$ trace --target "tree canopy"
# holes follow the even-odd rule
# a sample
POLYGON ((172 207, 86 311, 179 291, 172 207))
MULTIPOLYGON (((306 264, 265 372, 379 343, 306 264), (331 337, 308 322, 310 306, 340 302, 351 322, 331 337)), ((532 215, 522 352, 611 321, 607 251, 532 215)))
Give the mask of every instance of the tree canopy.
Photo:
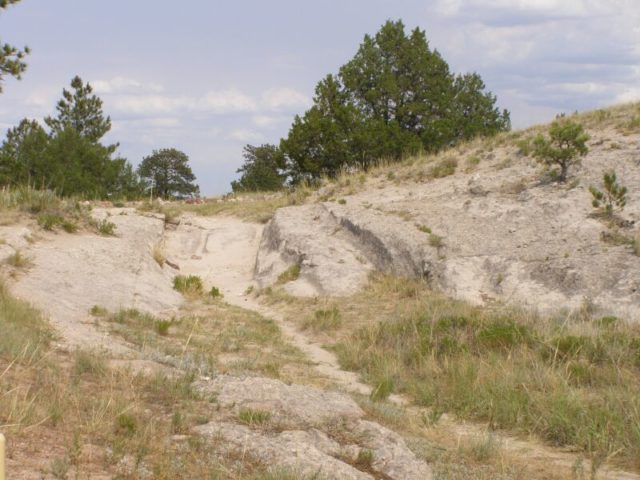
POLYGON ((105 117, 102 108, 102 99, 92 94, 93 90, 89 83, 85 84, 79 76, 75 76, 71 82, 73 92, 63 89, 62 98, 56 105, 57 117, 45 117, 45 122, 56 134, 62 132, 66 127, 71 127, 79 134, 92 142, 98 142, 111 128, 111 121, 109 116, 105 117))
POLYGON ((137 197, 143 189, 131 165, 124 158, 113 158, 117 145, 102 145, 99 140, 109 131, 111 124, 108 117, 104 117, 101 100, 92 94, 90 84, 85 85, 78 76, 72 80, 73 94, 64 89, 63 98, 58 104, 58 116, 45 118, 45 122, 50 128, 49 133, 35 120, 23 119, 18 126, 10 129, 0 148, 0 181, 5 185, 29 184, 38 187, 54 189, 61 195, 81 195, 94 198, 137 197))
POLYGON ((477 73, 454 75, 438 52, 430 49, 425 32, 417 28, 407 34, 401 21, 387 21, 375 36, 366 35, 355 56, 339 69, 339 75, 329 75, 319 82, 311 108, 301 116, 296 116, 287 137, 281 140, 280 148, 288 164, 288 172, 294 182, 303 177, 317 177, 321 175, 333 175, 343 166, 360 166, 365 168, 381 158, 396 160, 407 154, 413 154, 420 151, 434 151, 480 135, 492 135, 510 128, 510 112, 496 108, 496 97, 485 89, 485 84, 477 73))
POLYGON ((199 188, 195 181, 196 178, 188 164, 189 160, 188 156, 184 153, 174 148, 168 148, 166 149, 154 150, 152 154, 144 158, 138 169, 138 174, 145 182, 149 183, 156 195, 165 199, 174 198, 182 198, 199 194, 199 188))
POLYGON ((245 145, 243 156, 245 160, 243 165, 236 171, 243 174, 238 181, 233 181, 231 185, 234 192, 251 191, 274 191, 283 188, 285 180, 285 176, 282 172, 285 166, 283 155, 276 145, 264 144, 260 146, 245 145))
MULTIPOLYGON (((20 79, 22 74, 26 70, 27 66, 23 58, 31 52, 27 46, 22 49, 19 49, 12 45, 5 43, 0 43, 0 92, 2 92, 2 82, 7 75, 20 79)), ((21 0, 0 0, 0 9, 3 10, 11 5, 19 2, 21 0)))

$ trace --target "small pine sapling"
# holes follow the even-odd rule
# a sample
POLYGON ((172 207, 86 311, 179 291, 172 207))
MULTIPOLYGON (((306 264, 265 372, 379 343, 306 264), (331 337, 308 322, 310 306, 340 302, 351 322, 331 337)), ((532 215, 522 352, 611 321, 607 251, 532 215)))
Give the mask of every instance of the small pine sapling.
POLYGON ((603 192, 592 186, 588 188, 593 197, 592 204, 594 208, 599 210, 609 217, 613 216, 614 210, 622 211, 626 205, 628 188, 617 183, 617 177, 615 171, 604 172, 603 181, 604 188, 603 192))
POLYGON ((533 154, 537 159, 548 167, 559 167, 561 172, 557 173, 557 180, 564 183, 567 179, 570 166, 579 164, 581 156, 585 156, 588 152, 588 148, 586 144, 590 137, 584 130, 583 125, 569 120, 561 119, 553 122, 549 130, 549 138, 546 138, 542 135, 538 135, 533 142, 533 154))

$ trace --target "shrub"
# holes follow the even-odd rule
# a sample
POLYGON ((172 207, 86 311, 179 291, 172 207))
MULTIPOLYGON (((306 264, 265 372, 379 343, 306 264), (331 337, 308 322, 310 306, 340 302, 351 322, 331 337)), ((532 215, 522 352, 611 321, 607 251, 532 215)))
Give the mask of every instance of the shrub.
POLYGON ((570 120, 561 119, 553 122, 548 133, 550 138, 546 139, 543 135, 538 135, 533 142, 534 148, 533 154, 537 159, 548 167, 560 167, 560 172, 552 171, 560 182, 565 182, 567 178, 570 167, 579 163, 579 157, 584 156, 588 153, 588 148, 585 143, 589 140, 589 136, 584 131, 583 126, 570 120))
POLYGON ((614 209, 623 210, 626 204, 627 196, 627 188, 620 185, 617 181, 616 172, 612 171, 604 173, 603 178, 604 191, 599 190, 593 186, 589 186, 589 190, 593 197, 592 204, 594 208, 599 210, 610 218, 614 214, 614 209))
POLYGON ((218 287, 212 286, 209 292, 209 296, 213 298, 223 297, 222 296, 222 294, 218 287))
POLYGON ((203 285, 202 281, 200 277, 195 275, 183 276, 184 275, 179 275, 174 278, 173 286, 174 284, 174 289, 185 295, 201 295, 203 291, 203 285))
POLYGON ((432 231, 428 226, 424 225, 416 225, 416 228, 420 231, 424 233, 431 234, 432 232, 432 231))

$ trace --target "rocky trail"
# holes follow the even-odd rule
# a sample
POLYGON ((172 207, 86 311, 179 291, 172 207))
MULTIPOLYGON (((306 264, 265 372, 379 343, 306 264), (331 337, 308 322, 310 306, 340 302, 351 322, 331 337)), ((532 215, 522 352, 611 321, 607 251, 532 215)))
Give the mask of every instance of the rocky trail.
MULTIPOLYGON (((34 242, 25 240, 31 233, 22 227, 2 227, 4 238, 11 238, 3 248, 4 255, 20 249, 30 258, 31 266, 17 275, 11 286, 12 291, 47 313, 59 333, 62 348, 103 348, 118 362, 139 362, 139 353, 91 319, 88 311, 96 304, 113 311, 132 307, 161 317, 179 314, 186 300, 171 287, 174 275, 200 275, 207 289, 216 286, 223 292, 225 302, 252 311, 275 321, 288 341, 297 348, 334 387, 329 391, 267 378, 223 375, 197 381, 198 390, 215 395, 222 409, 236 414, 243 409, 271 412, 272 429, 258 429, 228 421, 211 420, 194 431, 213 442, 223 441, 220 448, 246 453, 267 464, 292 469, 306 475, 319 474, 338 479, 370 479, 425 480, 433 477, 432 468, 413 453, 401 435, 369 419, 349 394, 368 395, 372 390, 353 373, 341 369, 334 354, 299 331, 291 320, 250 293, 250 289, 267 285, 291 264, 303 264, 300 279, 286 286, 295 294, 332 293, 325 285, 333 278, 348 294, 374 268, 396 271, 420 269, 421 274, 437 271, 438 252, 408 249, 414 234, 404 236, 400 242, 395 224, 376 236, 362 222, 358 226, 322 205, 280 210, 266 227, 227 216, 207 217, 183 215, 177 225, 166 225, 162 216, 140 213, 133 209, 94 209, 94 216, 110 219, 116 226, 117 237, 101 237, 86 233, 74 235, 42 233, 34 242), (313 241, 314 227, 305 229, 290 216, 313 217, 315 222, 334 225, 333 234, 313 241), (163 251, 167 261, 163 267, 152 257, 155 247, 163 251), (369 236, 364 249, 353 240, 369 236), (313 273, 319 264, 325 272, 319 276, 313 273), (298 231, 284 234, 284 226, 298 231)), ((575 454, 557 451, 536 443, 504 436, 501 441, 505 449, 524 463, 570 469, 577 459, 575 454)), ((443 427, 452 442, 486 433, 485 427, 461 424, 445 416, 443 427)), ((639 479, 635 474, 603 470, 601 478, 639 479)), ((393 396, 388 400, 401 406, 407 403, 401 396, 393 396)), ((403 407, 408 415, 420 416, 419 408, 403 407)))

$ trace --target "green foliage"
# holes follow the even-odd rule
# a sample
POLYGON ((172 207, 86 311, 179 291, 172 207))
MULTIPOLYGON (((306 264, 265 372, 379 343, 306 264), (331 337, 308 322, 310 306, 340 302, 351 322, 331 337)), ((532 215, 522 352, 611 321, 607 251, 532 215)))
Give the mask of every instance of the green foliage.
POLYGON ((99 305, 93 305, 89 311, 90 314, 97 317, 104 317, 108 315, 108 310, 105 308, 99 305))
POLYGON ((297 280, 300 274, 301 270, 301 264, 294 264, 279 275, 277 279, 277 284, 284 284, 293 281, 297 280))
POLYGON ((586 144, 590 137, 584 130, 582 125, 567 119, 560 119, 553 122, 548 132, 549 138, 539 135, 534 139, 533 146, 534 147, 533 154, 539 161, 550 167, 559 167, 560 171, 557 175, 558 180, 562 182, 566 181, 569 169, 571 166, 579 163, 579 157, 584 156, 588 153, 588 148, 586 144))
POLYGON ((260 426, 265 424, 269 421, 271 417, 271 413, 267 411, 259 410, 248 408, 241 408, 238 414, 238 418, 242 424, 243 423, 249 426, 260 426))
POLYGON ((281 141, 280 148, 288 162, 289 173, 294 183, 308 177, 317 178, 323 175, 334 176, 345 167, 360 167, 367 169, 381 158, 399 160, 403 155, 416 153, 423 150, 434 151, 479 135, 491 135, 510 128, 509 112, 496 109, 496 97, 487 92, 480 76, 475 73, 457 76, 449 73, 449 67, 437 51, 430 49, 424 32, 418 29, 406 34, 402 21, 387 21, 375 36, 366 35, 355 56, 341 68, 338 75, 328 75, 317 85, 313 105, 303 116, 296 116, 287 137, 281 141))
POLYGON ((156 319, 154 326, 157 333, 161 336, 167 336, 172 323, 171 320, 161 319, 157 320, 156 319))
MULTIPOLYGON (((9 44, 4 43, 0 43, 0 92, 2 92, 2 82, 7 75, 11 76, 17 79, 21 79, 21 75, 26 70, 27 66, 23 59, 30 53, 30 49, 27 47, 21 50, 9 44)), ((5 9, 12 4, 18 3, 21 0, 0 0, 0 9, 5 9)))
POLYGON ((53 230, 56 226, 61 224, 65 220, 60 215, 48 213, 42 213, 37 218, 37 223, 44 229, 49 231, 53 230))
POLYGON ((137 430, 138 423, 136 419, 133 415, 126 413, 122 413, 116 417, 116 422, 115 427, 117 433, 128 437, 132 436, 137 430))
POLYGON ((438 249, 444 246, 444 240, 441 236, 431 233, 429 235, 428 241, 430 246, 438 249))
POLYGON ((0 149, 0 182, 6 185, 31 185, 54 190, 62 196, 80 195, 91 198, 136 197, 141 193, 141 185, 130 164, 122 158, 112 158, 118 145, 103 146, 99 140, 111 127, 110 119, 102 114, 102 100, 91 94, 92 90, 89 84, 85 85, 78 76, 71 81, 73 92, 63 89, 63 98, 57 105, 58 116, 44 119, 51 130, 48 134, 36 121, 25 119, 9 131, 0 149))
POLYGON ((593 207, 603 212, 606 216, 611 217, 616 209, 622 211, 626 204, 628 189, 617 182, 617 177, 615 171, 604 172, 603 179, 604 192, 599 190, 593 186, 589 186, 589 190, 593 197, 592 204, 593 207))
POLYGON ((199 276, 193 275, 185 276, 181 275, 177 275, 174 279, 173 283, 174 289, 185 295, 201 295, 203 291, 203 284, 201 279, 199 276))
POLYGON ((145 157, 138 168, 138 175, 145 181, 151 184, 153 191, 158 196, 165 199, 174 198, 182 198, 199 194, 199 188, 195 183, 195 177, 188 163, 189 159, 185 153, 173 148, 168 149, 154 150, 150 156, 145 157))
POLYGON ((282 172, 285 167, 285 163, 284 156, 277 146, 269 144, 264 144, 260 146, 245 145, 243 154, 244 164, 236 171, 243 174, 238 181, 233 181, 231 185, 234 192, 255 191, 274 191, 281 190, 284 186, 286 175, 282 172))
POLYGON ((85 84, 79 76, 75 76, 70 83, 73 92, 63 88, 63 98, 56 104, 57 117, 45 117, 45 122, 51 129, 54 135, 59 133, 70 127, 83 137, 94 143, 98 143, 103 136, 111 129, 111 122, 109 117, 104 117, 101 99, 95 95, 92 95, 93 89, 89 83, 85 84))
POLYGON ((209 292, 209 296, 213 298, 219 298, 223 296, 219 288, 212 286, 209 292))

